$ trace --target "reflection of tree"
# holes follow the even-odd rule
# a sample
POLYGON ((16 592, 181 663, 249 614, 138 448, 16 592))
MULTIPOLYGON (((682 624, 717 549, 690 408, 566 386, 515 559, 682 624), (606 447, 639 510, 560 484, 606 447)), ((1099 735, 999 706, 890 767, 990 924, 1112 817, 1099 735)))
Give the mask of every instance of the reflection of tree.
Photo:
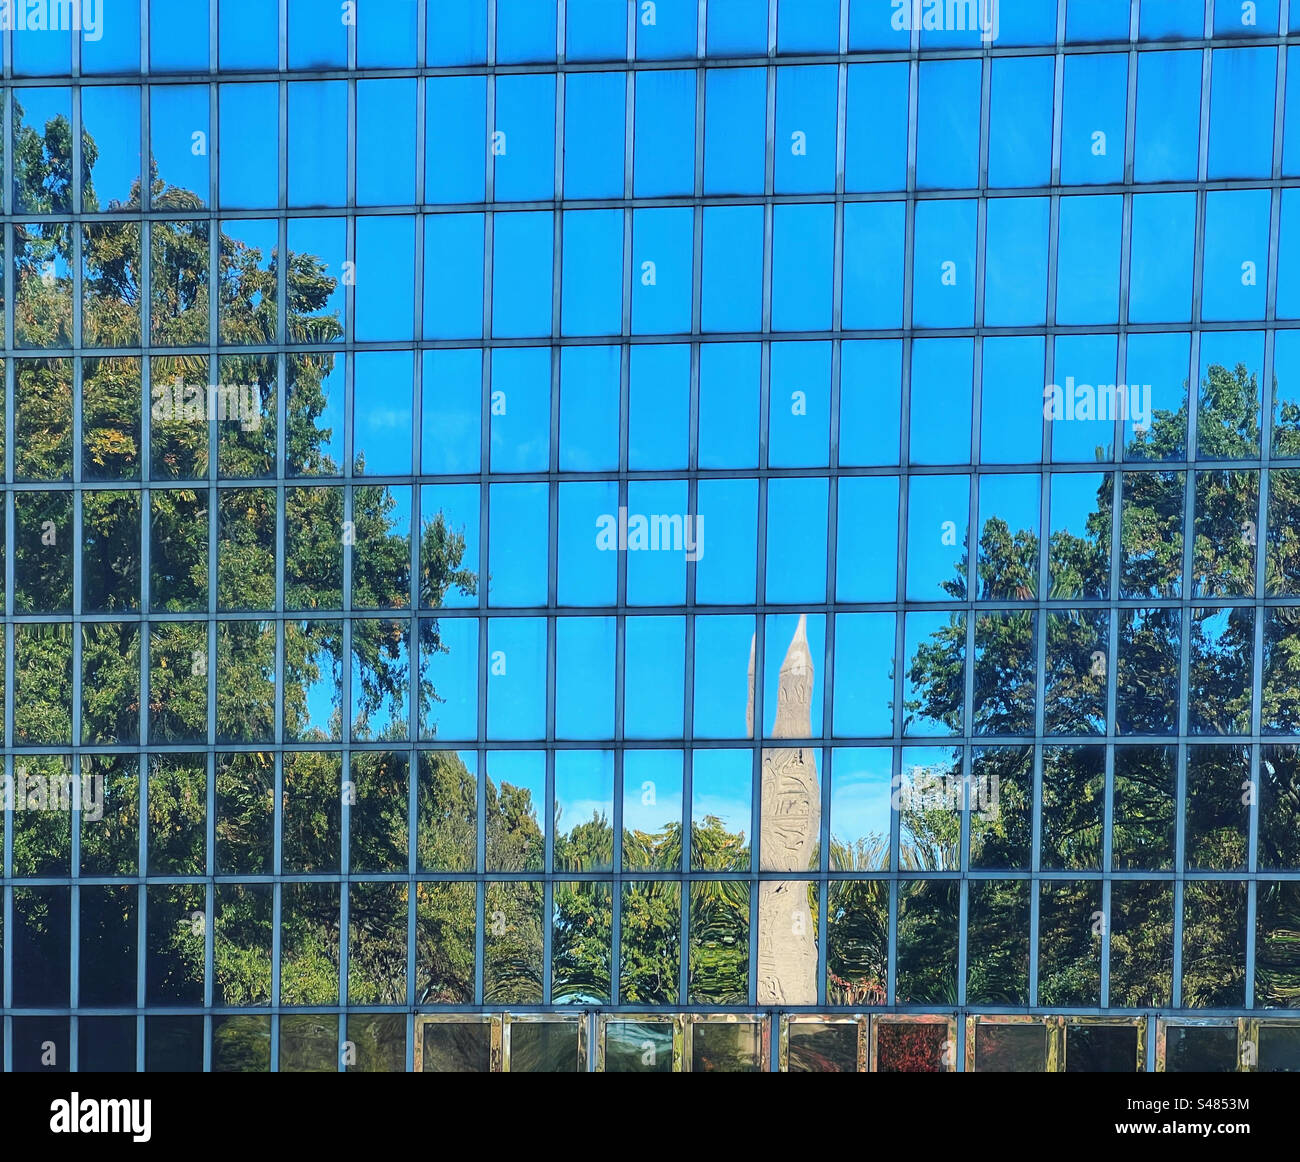
MULTIPOLYGON (((1194 595, 1209 602, 1254 593, 1258 472, 1210 469, 1196 473, 1193 577, 1182 577, 1185 474, 1157 469, 1125 472, 1119 536, 1121 597, 1143 599, 1194 595)), ((1125 609, 1118 623, 1117 726, 1121 734, 1176 734, 1180 699, 1190 703, 1190 729, 1209 735, 1249 729, 1254 611, 1240 608, 1214 620, 1214 610, 1197 610, 1190 625, 1176 608, 1125 609), (1190 689, 1178 690, 1181 634, 1192 635, 1190 689)), ((979 615, 976 628, 977 657, 967 663, 965 618, 956 613, 908 658, 909 717, 961 733, 966 664, 974 668, 974 731, 997 735, 1033 733, 1034 622, 1020 614, 979 615)), ((1078 609, 1048 616, 1044 720, 1052 733, 1091 734, 1104 727, 1108 627, 1104 614, 1078 609)), ((1093 928, 1101 897, 1096 880, 1046 885, 1040 900, 1039 1004, 1095 1004, 1099 1001, 1099 939, 1093 928)), ((1170 1004, 1173 905, 1162 885, 1116 884, 1112 902, 1112 1004, 1170 1004)), ((1184 916, 1183 997, 1188 1005, 1243 1003, 1244 911, 1238 912, 1238 884, 1188 883, 1184 916)), ((1055 748, 1044 760, 1044 866, 1100 871, 1101 771, 1090 748, 1055 748)), ((1201 459, 1250 460, 1260 452, 1258 383, 1245 367, 1214 364, 1200 385, 1197 444, 1201 459)), ((1188 848, 1199 868, 1244 868, 1243 784, 1250 772, 1234 761, 1219 778, 1206 764, 1201 785, 1189 787, 1188 848)), ((1109 594, 1113 483, 1107 474, 1081 530, 1052 532, 1047 563, 1053 599, 1105 599, 1109 594)), ((1026 599, 1036 591, 1040 547, 1037 534, 993 517, 979 531, 979 591, 981 598, 1026 599)), ((1300 620, 1288 606, 1267 613, 1263 721, 1281 734, 1300 725, 1300 620)), ((999 950, 1026 946, 1028 909, 1011 896, 974 914, 968 996, 1020 985, 1021 972, 998 967, 999 950)), ((1265 572, 1270 593, 1300 593, 1300 539, 1293 514, 1300 510, 1300 473, 1272 473, 1265 572)), ((1170 821, 1162 789, 1152 809, 1135 806, 1117 821, 1117 855, 1131 867, 1167 868, 1172 859, 1170 821)), ((951 944, 941 903, 950 885, 933 880, 907 885, 915 923, 899 912, 900 991, 906 946, 927 947, 936 961, 951 944)), ((1188 408, 1156 413, 1149 430, 1133 436, 1129 456, 1156 462, 1185 460, 1188 408)), ((1122 774, 1128 804, 1146 788, 1171 788, 1162 747, 1127 747, 1122 774)), ((1275 448, 1300 455, 1300 407, 1287 403, 1275 417, 1275 448)), ((1026 854, 999 840, 980 857, 982 867, 1024 867, 1026 854)), ((965 553, 943 588, 954 600, 967 600, 965 553)), ((928 845, 924 812, 911 829, 928 845)), ((980 825, 982 843, 997 838, 997 826, 980 825)), ((932 980, 923 991, 937 1000, 943 989, 932 980)), ((1285 814, 1288 800, 1283 790, 1273 809, 1285 814)))

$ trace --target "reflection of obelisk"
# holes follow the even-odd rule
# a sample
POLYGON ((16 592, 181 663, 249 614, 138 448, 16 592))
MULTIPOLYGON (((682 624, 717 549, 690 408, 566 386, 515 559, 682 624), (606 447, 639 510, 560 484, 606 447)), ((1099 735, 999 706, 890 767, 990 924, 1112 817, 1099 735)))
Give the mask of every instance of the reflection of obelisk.
MULTIPOLYGON (((759 1004, 811 1005, 817 1002, 817 947, 808 895, 808 881, 762 880, 759 886, 757 1000, 759 1004)), ((820 838, 820 791, 812 751, 804 747, 763 749, 760 810, 760 870, 808 873, 820 838)), ((806 619, 802 614, 778 676, 777 707, 772 737, 779 739, 808 739, 811 735, 811 696, 814 674, 806 633, 806 619)), ((747 721, 752 738, 754 729, 755 644, 751 641, 747 721)))

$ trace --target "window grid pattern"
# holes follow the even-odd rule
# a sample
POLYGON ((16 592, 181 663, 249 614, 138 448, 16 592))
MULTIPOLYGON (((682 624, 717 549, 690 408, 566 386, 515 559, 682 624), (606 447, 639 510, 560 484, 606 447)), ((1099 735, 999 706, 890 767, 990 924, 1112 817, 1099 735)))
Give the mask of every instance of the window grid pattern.
MULTIPOLYGON (((1189 1003, 1183 995, 1184 910, 1188 882, 1238 885, 1244 892, 1242 1009, 1261 1007, 1255 980, 1258 897, 1263 882, 1296 883, 1294 862, 1289 868, 1260 862, 1260 762, 1284 745, 1295 725, 1263 721, 1266 695, 1286 693, 1265 670, 1269 628, 1286 633, 1285 612, 1296 608, 1295 586, 1270 591, 1267 545, 1295 513, 1270 507, 1271 478, 1300 469, 1274 438, 1278 343, 1297 321, 1280 317, 1279 281, 1285 273, 1286 192, 1298 184, 1283 162, 1289 36, 1260 35, 1249 46, 1276 55, 1276 112, 1269 172, 1236 180, 1211 177, 1212 82, 1216 54, 1241 51, 1242 40, 1216 35, 1213 0, 1206 0, 1204 39, 1139 40, 1139 3, 1133 2, 1127 44, 1067 40, 1067 5, 1060 3, 1054 43, 933 51, 914 32, 907 52, 850 52, 853 3, 840 3, 836 50, 788 55, 782 51, 780 4, 771 0, 766 55, 709 56, 707 4, 700 2, 695 57, 526 65, 425 63, 428 12, 416 5, 418 59, 414 67, 360 68, 355 26, 347 34, 347 68, 310 70, 312 81, 340 81, 347 88, 346 194, 337 204, 301 206, 291 202, 292 92, 304 73, 289 67, 292 19, 287 0, 280 2, 279 68, 239 74, 236 82, 218 73, 219 11, 210 9, 210 69, 150 76, 83 75, 73 38, 72 73, 32 77, 15 71, 13 35, 5 38, 7 92, 64 85, 70 94, 73 172, 82 172, 84 95, 101 84, 141 84, 140 137, 157 142, 151 91, 189 83, 207 88, 209 152, 207 199, 217 209, 88 211, 74 182, 70 214, 23 213, 15 203, 14 150, 6 149, 5 772, 44 756, 67 756, 73 771, 95 755, 124 756, 139 764, 139 820, 149 820, 152 756, 197 755, 204 766, 202 874, 154 874, 148 824, 140 826, 136 869, 147 874, 23 876, 14 865, 16 814, 4 819, 5 1012, 24 1016, 94 1013, 79 997, 81 894, 87 886, 128 885, 136 891, 138 1065, 145 1065, 150 886, 189 882, 202 894, 202 1002, 166 1012, 203 1015, 205 1067, 212 1067, 212 1021, 249 1008, 220 1004, 214 979, 217 895, 225 884, 271 887, 271 996, 278 997, 283 981, 282 948, 286 884, 339 884, 339 981, 349 981, 349 885, 467 883, 475 889, 473 1000, 436 1011, 493 1011, 483 980, 491 912, 487 884, 514 880, 540 884, 544 921, 552 917, 557 881, 609 884, 610 971, 616 989, 621 965, 624 883, 659 880, 680 885, 678 1003, 670 1007, 704 1013, 720 1006, 683 1003, 691 993, 689 890, 694 883, 743 883, 749 886, 747 997, 737 1008, 758 1002, 758 887, 763 880, 797 881, 789 871, 761 871, 758 844, 740 870, 696 869, 684 844, 679 866, 654 871, 624 862, 627 756, 639 751, 679 751, 682 830, 691 831, 694 769, 699 752, 744 751, 759 787, 766 753, 779 748, 763 726, 773 720, 774 658, 780 657, 796 616, 807 617, 816 647, 810 657, 825 694, 812 698, 812 722, 801 748, 814 752, 820 773, 820 865, 806 873, 817 894, 816 915, 827 918, 836 884, 862 874, 831 866, 837 765, 851 762, 850 748, 881 748, 893 788, 905 776, 910 748, 946 748, 964 778, 984 748, 1030 748, 1032 850, 1028 867, 982 867, 972 861, 972 813, 961 811, 958 866, 925 870, 905 867, 903 811, 889 812, 889 863, 865 876, 888 885, 887 990, 879 1005, 854 1009, 1050 1012, 1060 1004, 1041 996, 1044 925, 1040 892, 1054 883, 1095 885, 1102 920, 1096 1009, 1123 1016, 1161 1007, 1232 1016, 1238 1007, 1189 1003), (432 739, 408 684, 404 727, 386 740, 356 729, 358 621, 393 623, 404 636, 408 664, 432 608, 421 599, 423 537, 408 535, 407 593, 388 606, 358 601, 360 546, 344 542, 337 604, 299 606, 285 591, 295 489, 336 489, 345 527, 355 527, 372 489, 408 489, 406 520, 419 528, 426 487, 477 489, 476 560, 465 563, 480 580, 473 602, 435 608, 442 627, 472 621, 472 731, 432 739), (1187 374, 1200 384, 1206 337, 1250 330, 1259 340, 1258 454, 1227 459, 1198 455, 1200 407, 1187 406, 1184 456, 1155 461, 1133 458, 1124 419, 1117 419, 1104 457, 1052 448, 1059 427, 1041 424, 1041 444, 1022 458, 984 458, 981 425, 998 426, 991 398, 1001 385, 985 373, 989 340, 1042 337, 1044 384, 1065 375, 1060 339, 1101 333, 1114 339, 1114 367, 1123 378, 1133 335, 1187 335, 1187 374), (1055 480, 1097 475, 1110 483, 1104 595, 1052 597, 1058 579, 1039 544, 1032 595, 916 596, 917 570, 908 566, 916 480, 953 480, 968 515, 957 521, 956 546, 966 545, 965 578, 980 576, 979 536, 990 482, 1009 476, 1031 478, 1041 541, 1052 527, 1055 480), (684 562, 681 598, 629 596, 631 559, 619 551, 611 590, 600 601, 566 600, 574 563, 562 536, 570 487, 613 484, 618 509, 635 510, 635 485, 662 481, 686 486, 684 513, 706 509, 701 491, 715 481, 753 481, 752 515, 723 510, 718 523, 752 519, 754 599, 701 600, 699 562, 684 562), (48 741, 20 737, 20 645, 33 626, 69 627, 67 706, 72 729, 84 721, 92 685, 84 671, 85 633, 98 624, 138 623, 140 692, 160 682, 150 645, 156 627, 176 623, 199 632, 204 736, 168 743, 140 697, 136 742, 48 741), (1179 51, 1201 54, 1196 179, 1159 182, 1160 193, 1195 197, 1194 245, 1188 313, 1164 321, 1130 321, 1135 203, 1146 187, 1135 180, 1141 63, 1147 55, 1179 51), (544 865, 534 871, 496 871, 487 866, 487 776, 494 754, 543 752, 544 796, 538 815, 555 821, 558 756, 598 750, 612 764, 612 870, 560 868, 553 825, 546 827, 544 865), (279 255, 298 220, 337 220, 345 243, 331 265, 354 262, 355 280, 343 280, 344 327, 336 342, 293 342, 285 264, 274 264, 274 340, 236 345, 222 340, 222 237, 235 222, 270 223, 279 255), (144 256, 154 239, 179 223, 207 223, 206 343, 161 343, 155 326, 155 261, 140 261, 138 332, 142 341, 107 347, 88 341, 83 320, 91 294, 84 271, 82 224, 138 222, 144 256), (159 359, 205 358, 215 382, 220 359, 267 357, 274 411, 274 454, 260 471, 222 473, 226 453, 217 424, 208 425, 206 467, 189 479, 158 472, 149 402, 159 359), (903 662, 914 652, 908 619, 923 614, 957 614, 964 634, 956 730, 916 733, 895 709, 886 731, 840 730, 831 677, 853 663, 892 669, 894 708, 912 698, 903 662), (1123 181, 1070 184, 1060 180, 1067 63, 1102 53, 1127 57, 1123 181), (1044 58, 1052 62, 1050 184, 994 187, 989 181, 994 68, 1001 60, 1044 58), (1202 318, 1210 198, 1229 190, 1267 192, 1263 312, 1242 318, 1202 318), (573 76, 621 72, 625 78, 622 198, 565 198, 565 91, 573 76), (1188 758, 1213 743, 1246 749, 1251 790, 1245 862, 1229 870, 1199 868, 1188 862, 1188 758), (1164 1006, 1116 1004, 1111 977, 1113 891, 1130 880, 1172 887, 1172 995, 1164 1006), (951 188, 919 188, 923 68, 931 61, 973 61, 979 66, 978 182, 951 188), (496 198, 491 127, 498 124, 497 90, 505 78, 555 78, 553 198, 496 198), (848 190, 851 70, 896 62, 907 66, 906 180, 903 188, 848 190), (1027 885, 1027 1003, 1001 1006, 968 997, 972 884, 1013 879, 1027 885), (1131 746, 1174 748, 1174 848, 1170 867, 1125 870, 1116 862, 1116 761, 1131 746), (1192 728, 1193 627, 1199 609, 1249 610, 1253 645, 1246 724, 1228 733, 1192 728), (1048 201, 1043 323, 989 325, 990 217, 1002 203, 1035 197, 1048 201), (765 116, 762 192, 712 194, 706 181, 711 77, 730 68, 762 68, 765 116), (1251 479, 1254 586, 1236 596, 1194 593, 1199 474, 1229 470, 1251 479), (693 186, 690 193, 643 196, 636 193, 639 80, 667 69, 688 73, 693 83, 693 186), (1069 611, 1105 613, 1103 725, 1099 732, 1061 732, 1047 723, 1048 618, 1069 611), (1060 322, 1058 300, 1072 273, 1061 262, 1069 199, 1119 197, 1117 316, 1112 321, 1060 322), (847 212, 855 204, 901 207, 904 226, 898 326, 846 327, 847 212), (284 871, 284 756, 326 750, 340 756, 339 868, 325 873, 284 871), (1051 748, 1098 747, 1103 762, 1098 865, 1054 867, 1044 853, 1045 757, 1051 748), (484 77, 484 199, 441 203, 427 196, 435 136, 429 85, 444 76, 484 77), (474 871, 433 871, 420 866, 416 837, 421 808, 417 773, 424 752, 449 751, 470 759, 476 796, 474 871), (633 360, 642 349, 688 347, 687 457, 671 469, 632 467, 633 360), (406 753, 408 827, 404 870, 353 871, 352 802, 346 795, 357 755, 406 753), (757 442, 753 463, 712 468, 702 457, 704 360, 721 345, 758 344, 757 442), (70 893, 69 1005, 21 1005, 14 998, 15 891, 65 887, 70 893), (88 359, 137 360, 142 399, 136 476, 89 479, 83 455, 88 359), (928 880, 951 880, 958 894, 953 946, 956 997, 912 1003, 898 990, 905 886, 928 880), (218 866, 218 765, 233 755, 266 756, 274 777, 273 872, 225 872, 218 866), (845 345, 895 343, 899 354, 898 456, 884 463, 845 462, 845 345), (370 204, 360 196, 364 85, 411 79, 415 127, 412 203, 370 204), (981 616, 1028 615, 1035 656, 1031 728, 990 733, 976 728, 981 616), (286 734, 285 676, 292 630, 303 621, 339 623, 341 738, 314 744, 286 734), (628 731, 628 629, 638 618, 675 618, 682 622, 682 731, 665 737, 628 731), (226 206, 220 166, 240 137, 223 142, 222 91, 228 83, 273 85, 278 173, 269 205, 226 206), (787 193, 778 170, 790 143, 782 135, 782 83, 791 69, 834 69, 834 179, 829 189, 787 193), (840 540, 858 515, 845 493, 845 481, 896 481, 898 566, 892 597, 880 600, 841 600, 840 540), (524 471, 494 471, 496 353, 547 349, 546 466, 524 471), (918 217, 936 203, 974 202, 973 282, 969 323, 935 326, 919 318, 930 264, 917 257, 918 217), (1120 730, 1123 618, 1175 612, 1177 669, 1165 675, 1180 693, 1170 729, 1120 730), (580 349, 617 348, 619 411, 616 468, 581 469, 568 466, 565 353, 580 349), (87 609, 84 506, 96 493, 139 493, 139 592, 123 612, 87 609), (1130 595, 1118 564, 1123 558, 1123 499, 1145 476, 1180 489, 1181 563, 1164 595, 1130 595), (761 679, 752 689, 759 741, 740 730, 693 729, 710 674, 699 666, 704 619, 744 617, 751 626, 761 679), (34 346, 22 331, 17 263, 23 228, 67 223, 72 237, 70 335, 58 346, 34 346), (677 209, 690 212, 688 328, 640 330, 638 214, 677 209), (481 351, 478 471, 442 471, 423 435, 443 417, 426 413, 430 352, 481 351), (151 497, 185 485, 207 497, 203 609, 170 610, 157 587, 151 497), (299 361, 310 354, 336 356, 343 417, 337 473, 306 475, 289 467, 290 383, 299 361), (774 384, 774 364, 788 343, 827 346, 826 443, 807 463, 773 463, 773 417, 789 382, 774 384), (20 405, 25 361, 60 359, 69 374, 73 449, 64 479, 23 478, 20 405), (969 455, 950 460, 912 454, 923 447, 930 401, 914 391, 918 342, 969 340, 969 455), (761 213, 761 298, 750 329, 709 326, 709 305, 743 288, 710 283, 710 211, 753 206, 761 213), (234 505, 259 488, 274 494, 273 602, 253 609, 227 608, 221 596, 223 553, 231 545, 222 523, 222 498, 234 505), (544 624, 543 728, 513 738, 493 731, 494 631, 517 619, 544 624), (579 275, 582 259, 566 252, 566 232, 582 213, 610 211, 618 216, 617 330, 567 326, 566 271, 579 275), (543 213, 551 218, 550 324, 544 330, 502 335, 494 303, 510 304, 497 290, 520 273, 498 249, 504 219, 543 213), (71 504, 70 609, 21 607, 22 498, 71 504), (508 507, 493 521, 504 487, 543 485, 546 536, 544 600, 503 598, 499 605, 487 580, 501 569, 493 550, 515 533, 508 507), (226 627, 253 627, 274 639, 273 720, 247 737, 226 736, 222 701, 240 693, 220 686, 226 627), (783 248, 807 241, 794 233, 786 207, 818 207, 830 223, 831 294, 826 326, 785 326, 793 308, 777 271, 783 248), (481 333, 437 336, 424 297, 437 287, 441 258, 427 224, 482 215, 481 270, 447 268, 460 289, 482 290, 481 333), (782 481, 819 481, 824 506, 825 589, 781 597, 789 573, 776 570, 792 512, 778 493, 782 481), (361 419, 379 382, 361 362, 384 353, 416 353, 409 363, 410 397, 385 396, 410 423, 409 460, 390 459, 361 419), (388 272, 362 242, 367 229, 382 218, 409 226, 410 266, 395 253, 393 280, 410 277, 409 327, 399 317, 359 336, 381 314, 388 272), (566 731, 560 721, 562 672, 597 665, 611 695, 610 726, 566 731), (893 618, 893 658, 837 658, 838 624, 855 614, 893 618), (568 622, 614 631, 612 658, 564 652, 560 643, 568 622), (371 454, 400 467, 363 472, 357 457, 371 454)), ((417 993, 417 905, 405 903, 407 998, 417 993)), ((511 1007, 550 1009, 555 998, 553 925, 543 922, 543 1004, 511 1007)), ((824 921, 817 929, 818 1001, 809 1010, 826 1009, 830 936, 824 921)), ((309 1006, 337 1017, 345 1039, 347 1013, 403 1012, 412 1006, 349 1004, 309 1006)), ((71 827, 69 868, 81 869, 84 825, 71 827)), ((757 789, 749 797, 749 835, 760 836, 763 813, 757 789)), ((487 3, 486 43, 491 46, 502 15, 487 3)), ((5 142, 14 142, 14 100, 5 101, 5 142)), ((566 5, 558 6, 557 60, 563 56, 566 5)), ((637 6, 628 5, 627 43, 638 36, 637 6)), ((272 1021, 270 1055, 279 1060, 279 1022, 272 1021)), ((737 691, 744 689, 743 654, 733 661, 737 691)), ((149 44, 148 3, 141 4, 142 43, 149 44)), ((282 999, 254 1012, 294 1012, 282 999)), ((958 1059, 965 1058, 964 1023, 958 1022, 958 1059)))

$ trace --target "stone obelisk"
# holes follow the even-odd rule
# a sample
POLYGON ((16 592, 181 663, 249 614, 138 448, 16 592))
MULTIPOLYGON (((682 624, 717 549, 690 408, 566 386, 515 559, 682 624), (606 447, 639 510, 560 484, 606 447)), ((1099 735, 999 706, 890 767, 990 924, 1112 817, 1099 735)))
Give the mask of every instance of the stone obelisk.
MULTIPOLYGON (((767 747, 762 751, 760 802, 760 870, 802 873, 810 871, 820 836, 820 789, 811 747, 767 747)), ((809 1005, 817 1002, 817 947, 807 881, 762 880, 759 884, 757 1002, 764 1005, 809 1005)), ((814 674, 806 633, 806 616, 801 616, 778 675, 777 708, 772 735, 773 739, 807 739, 811 737, 811 702, 814 674)), ((752 738, 754 730, 755 643, 752 639, 749 666, 747 723, 752 738)))

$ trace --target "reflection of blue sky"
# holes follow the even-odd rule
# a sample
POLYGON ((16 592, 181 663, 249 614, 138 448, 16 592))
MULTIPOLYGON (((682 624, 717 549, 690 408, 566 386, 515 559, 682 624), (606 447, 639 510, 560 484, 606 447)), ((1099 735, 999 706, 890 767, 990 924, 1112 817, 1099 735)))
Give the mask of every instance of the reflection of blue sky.
POLYGON ((761 350, 756 343, 715 343, 702 345, 700 353, 699 444, 699 467, 704 468, 757 467, 759 435, 758 414, 761 350))
POLYGON ((717 817, 726 831, 746 835, 750 833, 752 825, 753 753, 747 750, 697 750, 693 755, 692 778, 692 822, 699 827, 708 815, 717 817))
POLYGON ((831 834, 834 839, 847 843, 874 835, 888 838, 890 831, 891 753, 888 747, 874 748, 840 748, 833 751, 831 789, 831 834))
POLYGON ((426 473, 470 473, 479 471, 482 400, 482 352, 474 349, 427 350, 423 356, 422 447, 422 470, 426 473))
POLYGON ((591 821, 594 816, 613 824, 614 758, 612 751, 561 750, 555 753, 555 803, 558 835, 570 834, 576 826, 591 821))
POLYGON ((867 613, 840 613, 836 619, 835 680, 832 687, 834 694, 834 733, 839 736, 886 737, 892 734, 892 704, 894 697, 895 614, 883 612, 867 613))
POLYGON ((752 615, 699 616, 695 622, 694 679, 694 733, 699 738, 743 738, 748 736, 745 723, 747 693, 746 674, 756 621, 752 615))
POLYGON ((624 753, 623 766, 624 801, 623 806, 623 826, 625 831, 639 831, 649 834, 661 833, 669 824, 680 823, 682 814, 683 768, 683 752, 667 750, 629 750, 624 753))
POLYGON ((612 680, 615 666, 616 620, 612 618, 567 617, 556 620, 556 735, 561 738, 599 739, 613 737, 615 684, 612 680))
POLYGON ((100 209, 107 210, 113 200, 125 202, 130 198, 132 184, 141 178, 140 91, 133 86, 87 86, 81 91, 83 132, 93 138, 98 155, 93 170, 93 180, 100 209))
POLYGON ((918 339, 912 346, 911 392, 912 414, 910 458, 916 464, 964 464, 970 461, 973 366, 973 340, 964 338, 918 339))
POLYGON ((630 738, 677 738, 683 734, 684 702, 685 642, 686 621, 684 617, 628 617, 625 625, 624 735, 630 738))
POLYGON ((545 471, 549 465, 551 391, 551 352, 545 348, 499 348, 492 352, 491 469, 495 472, 545 471))
POLYGON ((952 595, 941 589, 941 583, 957 577, 957 565, 965 559, 970 500, 968 477, 961 475, 914 476, 909 479, 909 500, 907 542, 907 599, 912 600, 953 600, 952 595))
POLYGON ((618 469, 620 353, 618 347, 603 347, 567 347, 561 353, 560 418, 560 470, 565 471, 592 471, 618 469))
POLYGON ((546 703, 546 622, 544 618, 497 618, 488 621, 489 667, 487 685, 488 735, 497 739, 534 739, 545 737, 546 703))

